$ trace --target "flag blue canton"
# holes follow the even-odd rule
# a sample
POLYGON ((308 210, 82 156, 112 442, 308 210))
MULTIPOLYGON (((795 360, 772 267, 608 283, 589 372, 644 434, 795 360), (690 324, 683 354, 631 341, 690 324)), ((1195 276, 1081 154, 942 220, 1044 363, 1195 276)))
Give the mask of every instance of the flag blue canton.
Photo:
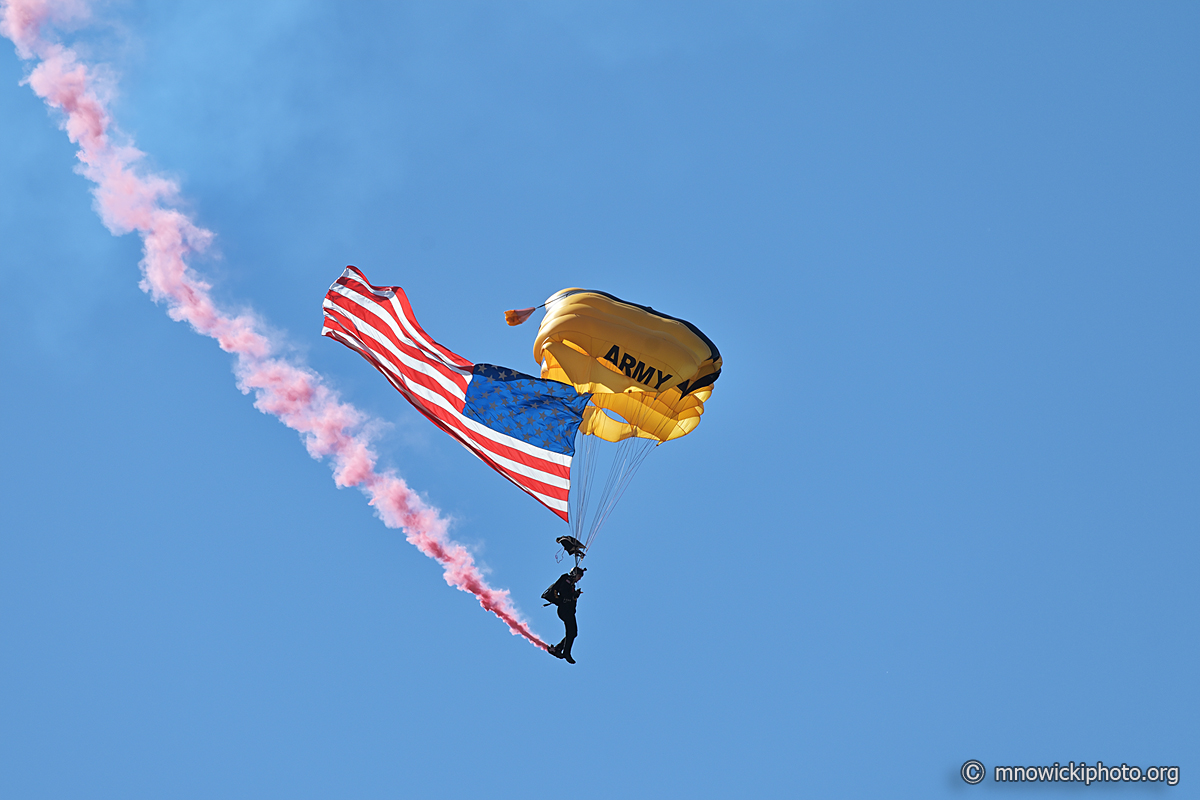
POLYGON ((583 412, 590 399, 591 394, 580 394, 570 385, 534 377, 509 369, 488 364, 476 364, 466 392, 463 415, 492 429, 541 448, 565 455, 573 455, 575 435, 581 423, 583 412))

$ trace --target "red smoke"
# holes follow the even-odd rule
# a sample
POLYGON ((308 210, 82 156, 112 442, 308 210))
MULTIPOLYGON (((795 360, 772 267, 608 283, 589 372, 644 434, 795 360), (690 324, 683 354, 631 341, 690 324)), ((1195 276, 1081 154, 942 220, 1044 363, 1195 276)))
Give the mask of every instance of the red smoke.
POLYGON ((271 355, 277 349, 256 318, 248 314, 231 316, 215 306, 206 283, 187 266, 186 256, 204 249, 214 236, 169 205, 179 190, 172 180, 136 168, 142 152, 112 140, 114 126, 93 71, 79 61, 74 51, 46 38, 45 27, 88 17, 87 3, 67 0, 0 0, 0 33, 13 41, 20 57, 39 61, 26 81, 49 106, 66 114, 61 126, 78 147, 79 171, 94 183, 95 206, 106 227, 114 234, 137 232, 143 242, 141 287, 157 302, 164 302, 172 319, 188 322, 197 332, 215 339, 222 349, 237 356, 235 370, 240 390, 254 393, 255 407, 300 433, 311 456, 331 459, 336 485, 360 487, 386 526, 404 530, 407 540, 443 565, 446 583, 476 595, 481 606, 501 618, 512 631, 545 650, 548 645, 531 632, 505 591, 488 586, 468 549, 448 537, 445 520, 392 472, 378 472, 375 455, 363 430, 365 415, 339 398, 314 371, 271 355))

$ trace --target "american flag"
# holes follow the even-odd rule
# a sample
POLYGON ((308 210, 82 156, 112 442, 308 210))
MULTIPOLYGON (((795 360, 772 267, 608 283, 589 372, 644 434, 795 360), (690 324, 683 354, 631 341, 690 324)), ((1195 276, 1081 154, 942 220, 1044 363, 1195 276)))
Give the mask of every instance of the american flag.
POLYGON ((389 380, 393 386, 421 412, 479 458, 567 521, 574 438, 591 395, 577 393, 571 385, 541 379, 493 365, 472 363, 438 344, 420 326, 401 287, 374 287, 356 267, 347 267, 325 296, 323 334, 357 351, 389 380))

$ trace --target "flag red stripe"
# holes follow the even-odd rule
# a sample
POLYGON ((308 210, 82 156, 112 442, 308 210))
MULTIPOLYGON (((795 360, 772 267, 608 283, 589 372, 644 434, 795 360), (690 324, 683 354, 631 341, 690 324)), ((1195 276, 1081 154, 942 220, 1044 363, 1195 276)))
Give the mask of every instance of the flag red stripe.
MULTIPOLYGON (((415 383, 444 398, 453 408, 453 412, 413 393, 405 391, 411 402, 446 425, 450 425, 476 445, 486 449, 498 456, 518 462, 535 470, 569 480, 570 472, 569 464, 562 464, 510 446, 497 438, 491 438, 485 429, 481 431, 463 423, 461 413, 464 399, 447 394, 444 387, 420 373, 415 373, 385 350, 380 349, 358 336, 362 346, 353 348, 362 353, 364 348, 371 353, 370 361, 399 389, 398 381, 415 383)), ((347 323, 340 320, 337 312, 327 308, 327 316, 339 322, 342 330, 346 330, 347 323)), ((540 450, 528 444, 531 449, 540 450)))
MULTIPOLYGON (((406 295, 401 287, 373 287, 362 273, 353 267, 346 268, 355 275, 357 279, 344 275, 336 282, 353 289, 363 294, 370 293, 376 298, 376 302, 386 307, 384 300, 393 300, 399 303, 404 321, 439 355, 447 361, 468 371, 474 367, 473 363, 441 345, 425 332, 417 320, 406 295)), ((399 323, 399 316, 395 315, 399 323)))
MULTIPOLYGON (((439 365, 427 365, 431 369, 437 369, 440 374, 459 385, 457 393, 452 394, 433 376, 405 364, 394 354, 376 343, 369 341, 369 337, 359 337, 366 349, 408 380, 444 397, 457 410, 462 410, 468 378, 459 374, 449 375, 444 368, 439 369, 439 365)), ((344 329, 358 331, 361 327, 353 320, 348 320, 339 312, 343 310, 363 323, 362 327, 366 327, 380 335, 386 335, 392 332, 379 329, 371 318, 376 316, 347 298, 336 295, 332 302, 336 303, 338 310, 325 307, 326 315, 339 320, 344 329), (346 307, 336 301, 338 297, 351 307, 346 307)), ((409 357, 425 365, 424 355, 416 349, 392 340, 392 344, 409 357)))
POLYGON ((361 272, 350 266, 326 294, 324 335, 339 341, 359 353, 429 420, 453 437, 491 467, 566 521, 571 457, 548 451, 490 428, 462 415, 473 364, 434 341, 417 321, 408 300, 401 287, 373 287, 361 272))
MULTIPOLYGON (((388 307, 378 305, 374 298, 362 295, 360 300, 331 291, 327 296, 327 303, 332 303, 345 313, 355 316, 368 328, 387 339, 395 347, 405 355, 437 371, 439 375, 458 386, 460 394, 465 394, 468 376, 442 363, 430 360, 427 353, 411 341, 401 340, 388 325, 379 312, 390 315, 388 307)), ((351 322, 350 328, 358 329, 359 325, 351 322)), ((394 360, 391 353, 387 353, 389 360, 394 360)))

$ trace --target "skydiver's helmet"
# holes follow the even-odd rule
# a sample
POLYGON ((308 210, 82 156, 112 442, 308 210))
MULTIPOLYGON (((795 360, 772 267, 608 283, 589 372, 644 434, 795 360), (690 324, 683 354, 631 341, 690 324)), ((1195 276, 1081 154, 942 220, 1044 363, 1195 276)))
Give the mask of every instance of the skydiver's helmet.
POLYGON ((579 566, 575 566, 570 570, 569 575, 573 581, 576 581, 583 577, 584 573, 586 572, 586 568, 583 568, 579 566))

